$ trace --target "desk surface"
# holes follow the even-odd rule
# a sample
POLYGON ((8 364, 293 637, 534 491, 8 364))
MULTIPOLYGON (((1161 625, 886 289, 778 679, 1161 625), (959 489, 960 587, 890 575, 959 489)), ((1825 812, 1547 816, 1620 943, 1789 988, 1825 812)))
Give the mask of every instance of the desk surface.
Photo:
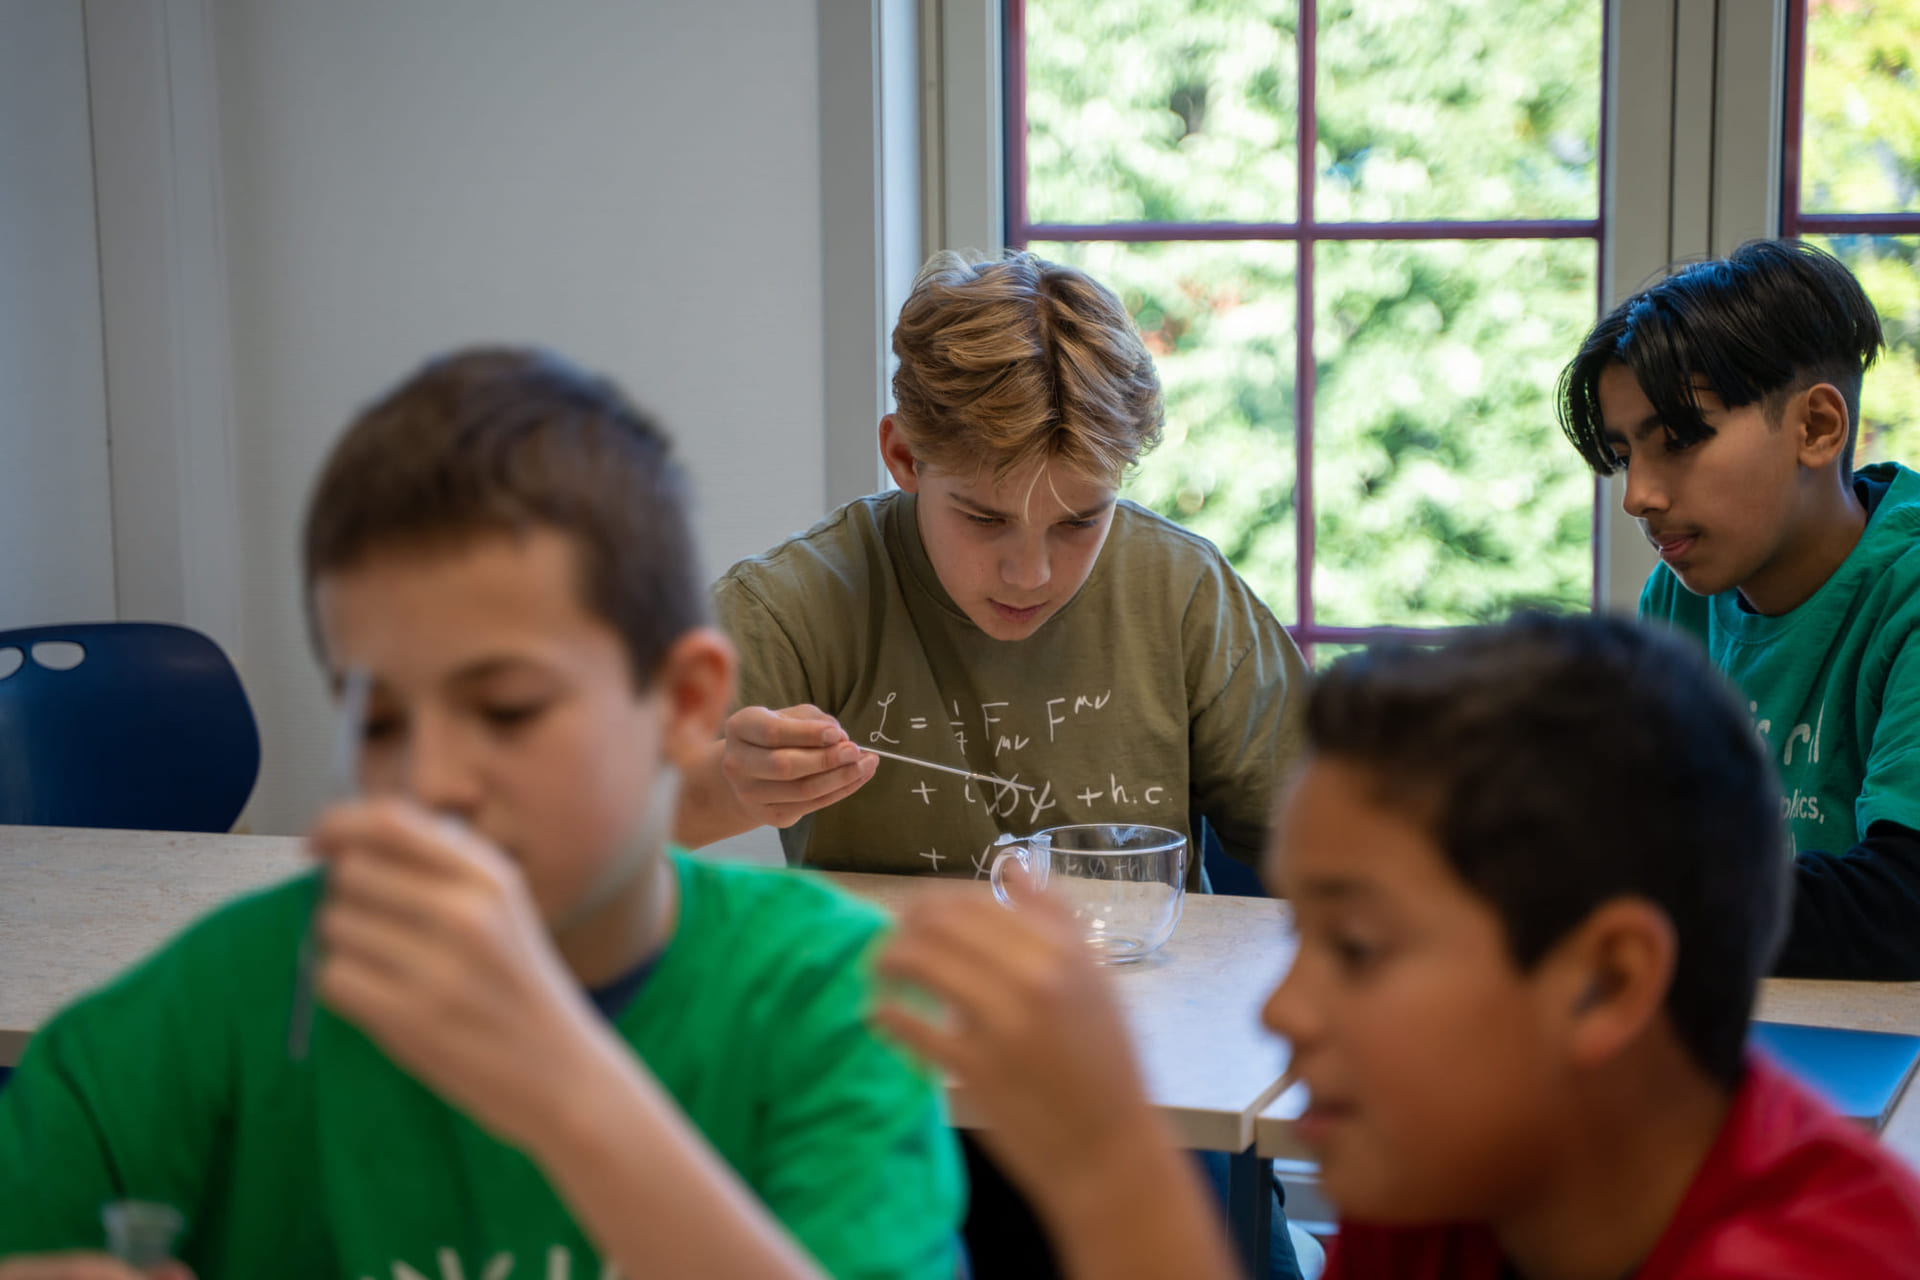
MULTIPOLYGON (((0 826, 0 1067, 17 1063, 32 1033, 65 1004, 114 977, 222 901, 281 879, 307 865, 298 838, 0 826)), ((1189 897, 1179 928, 1155 957, 1110 971, 1136 1037, 1149 1090, 1189 1146, 1240 1151, 1252 1143, 1254 1118, 1271 1097, 1284 1063, 1284 1049, 1257 1024, 1260 1002, 1291 956, 1278 904, 1266 900, 1189 897)), ((984 886, 893 876, 833 875, 843 887, 892 911, 930 888, 985 892, 984 886)), ((953 1098, 956 1121, 969 1121, 966 1099, 953 1098)))
MULTIPOLYGON (((1273 900, 1188 895, 1178 927, 1162 950, 1139 962, 1106 970, 1128 1019, 1149 1095, 1188 1147, 1239 1152, 1252 1144, 1254 1119, 1275 1093, 1286 1063, 1286 1048, 1260 1025, 1259 1012, 1270 990, 1292 959, 1292 941, 1284 929, 1284 908, 1273 900)), ((918 894, 940 889, 987 892, 985 885, 897 876, 834 874, 828 878, 887 909, 895 911, 918 894)), ((963 1092, 950 1096, 956 1122, 966 1127, 972 1118, 963 1092)))
MULTIPOLYGON (((17 1062, 31 1034, 62 1006, 113 977, 222 901, 281 879, 307 866, 298 838, 0 826, 0 1067, 17 1062)), ((1151 1095, 1191 1147, 1240 1150, 1256 1139, 1267 1154, 1301 1156, 1274 1096, 1286 1049, 1259 1026, 1258 1013, 1267 992, 1292 958, 1280 905, 1267 900, 1189 896, 1181 923, 1162 952, 1135 965, 1109 970, 1130 1022, 1151 1095)), ((1763 985, 1758 1015, 1768 1020, 1920 1034, 1920 985, 1772 980, 1763 985)), ((897 909, 914 895, 952 882, 872 875, 834 875, 833 880, 888 909, 897 909)), ((1908 1089, 1883 1133, 1883 1141, 1920 1169, 1920 1087, 1919 1083, 1908 1089)), ((956 1118, 967 1121, 965 1098, 955 1097, 956 1118)))
POLYGON ((0 826, 0 1067, 17 1063, 31 1034, 65 1004, 111 979, 220 903, 294 874, 307 865, 300 840, 292 838, 8 826, 0 826))

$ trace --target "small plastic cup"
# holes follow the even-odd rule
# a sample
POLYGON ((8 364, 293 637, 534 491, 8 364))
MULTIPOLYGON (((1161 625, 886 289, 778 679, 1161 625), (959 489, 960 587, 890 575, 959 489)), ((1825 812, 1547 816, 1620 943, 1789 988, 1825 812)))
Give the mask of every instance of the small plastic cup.
POLYGON ((186 1225, 182 1214, 171 1206, 159 1203, 135 1200, 119 1200, 107 1203, 102 1210, 109 1252, 119 1260, 136 1269, 152 1268, 173 1260, 174 1243, 186 1225))

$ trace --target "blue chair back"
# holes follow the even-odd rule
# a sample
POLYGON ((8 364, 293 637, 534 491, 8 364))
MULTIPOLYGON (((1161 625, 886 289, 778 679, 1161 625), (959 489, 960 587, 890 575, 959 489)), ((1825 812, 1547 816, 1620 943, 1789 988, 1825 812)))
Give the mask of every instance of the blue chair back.
POLYGON ((1212 892, 1219 895, 1261 897, 1269 896, 1258 873, 1228 855, 1210 824, 1203 818, 1197 823, 1196 840, 1202 850, 1203 864, 1212 892))
POLYGON ((192 831, 229 831, 251 792, 259 770, 260 750, 257 725, 236 671, 214 641, 188 628, 158 623, 94 623, 0 631, 0 823, 192 831))

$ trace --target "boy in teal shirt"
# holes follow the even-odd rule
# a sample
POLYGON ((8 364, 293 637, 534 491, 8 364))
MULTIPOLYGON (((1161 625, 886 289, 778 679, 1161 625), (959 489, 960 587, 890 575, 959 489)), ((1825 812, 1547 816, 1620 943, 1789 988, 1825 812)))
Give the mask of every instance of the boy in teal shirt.
POLYGON ((950 1277, 962 1191, 937 1087, 866 1030, 867 957, 880 917, 821 884, 774 871, 696 864, 665 846, 677 764, 713 738, 731 695, 732 650, 707 626, 680 471, 660 433, 611 386, 539 353, 476 350, 431 364, 360 418, 332 454, 309 512, 305 544, 308 601, 318 647, 336 683, 356 669, 371 679, 359 774, 368 801, 334 806, 310 837, 327 870, 226 907, 40 1032, 0 1101, 0 1259, 0 1275, 105 1280, 133 1273, 96 1253, 105 1201, 158 1200, 185 1217, 177 1256, 200 1277, 610 1276, 615 1275, 950 1277), (310 919, 320 938, 319 1012, 304 1061, 289 1058, 297 959, 310 919))
POLYGON ((1582 455, 1601 475, 1626 469, 1625 506, 1662 556, 1641 596, 1640 614, 1698 636, 1716 665, 1740 686, 1781 778, 1780 816, 1789 829, 1797 885, 1791 931, 1775 970, 1785 976, 1920 980, 1920 621, 1920 476, 1894 462, 1852 470, 1862 377, 1884 344, 1875 311, 1851 274, 1829 255, 1799 241, 1755 241, 1722 260, 1689 266, 1628 300, 1596 326, 1563 378, 1563 426, 1582 455))

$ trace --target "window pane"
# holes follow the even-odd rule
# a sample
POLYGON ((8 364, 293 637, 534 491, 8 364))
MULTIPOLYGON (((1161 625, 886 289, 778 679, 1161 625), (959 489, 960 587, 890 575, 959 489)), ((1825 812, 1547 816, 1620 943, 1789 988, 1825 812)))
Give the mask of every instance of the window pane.
POLYGON ((1597 248, 1591 240, 1320 244, 1315 271, 1318 390, 1314 403, 1315 622, 1331 626, 1445 626, 1495 620, 1522 602, 1584 609, 1590 600, 1594 482, 1558 428, 1553 401, 1557 377, 1595 317, 1597 248))
POLYGON ((1920 459, 1920 237, 1811 236, 1806 239, 1833 253, 1855 273, 1881 317, 1887 350, 1864 378, 1861 400, 1861 425, 1855 448, 1855 464, 1893 460, 1912 463, 1920 459))
POLYGON ((1813 0, 1809 3, 1802 153, 1802 208, 1808 212, 1886 213, 1920 210, 1920 52, 1920 4, 1882 0, 1813 0))
POLYGON ((1296 5, 1290 0, 1028 0, 1026 6, 1028 217, 1033 222, 1186 221, 1291 221, 1296 215, 1297 54, 1294 41, 1296 5))
POLYGON ((1318 221, 1597 217, 1599 128, 1602 4, 1593 0, 1351 0, 1319 9, 1317 101, 1319 178, 1315 213, 1318 221))
POLYGON ((1289 243, 1254 242, 1229 244, 1165 243, 1143 245, 1035 243, 1035 253, 1081 267, 1115 290, 1130 311, 1155 358, 1163 385, 1166 415, 1163 441, 1128 480, 1122 493, 1212 539, 1283 623, 1295 620, 1293 491, 1294 287, 1295 248, 1289 243))
POLYGON ((1332 666, 1342 658, 1354 653, 1363 651, 1371 646, 1365 644, 1351 643, 1320 642, 1311 645, 1310 660, 1312 668, 1317 672, 1323 672, 1332 666))

